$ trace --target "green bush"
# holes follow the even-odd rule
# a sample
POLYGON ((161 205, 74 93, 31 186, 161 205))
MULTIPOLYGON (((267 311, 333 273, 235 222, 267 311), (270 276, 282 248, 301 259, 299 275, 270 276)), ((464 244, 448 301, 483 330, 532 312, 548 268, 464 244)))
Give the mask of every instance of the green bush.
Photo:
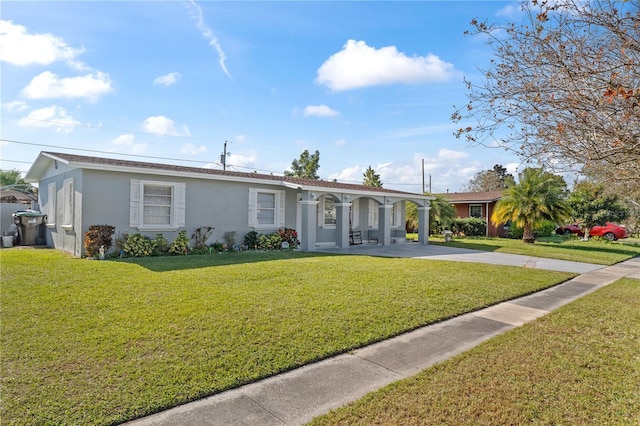
POLYGON ((457 218, 453 220, 452 226, 452 230, 455 234, 469 236, 485 236, 487 231, 487 226, 486 221, 479 218, 457 218))
POLYGON ((267 234, 260 234, 258 238, 258 248, 262 250, 268 250, 281 249, 282 242, 282 238, 278 232, 267 234))
POLYGON ((112 237, 115 231, 115 227, 108 225, 90 225, 85 234, 84 243, 85 253, 87 257, 96 257, 99 253, 100 247, 103 246, 106 253, 112 245, 112 237))
POLYGON ((248 248, 249 249, 257 249, 258 247, 258 241, 259 233, 255 231, 250 231, 245 235, 244 239, 244 243, 248 248))
POLYGON ((176 237, 169 247, 169 254, 174 255, 182 255, 187 254, 189 247, 189 240, 187 237, 186 229, 179 232, 177 239, 176 237))
POLYGON ((123 250, 126 255, 130 257, 144 257, 152 255, 154 250, 154 244, 152 240, 148 237, 139 233, 135 233, 137 234, 127 235, 124 243, 123 250))
MULTIPOLYGON (((539 228, 534 229, 534 236, 535 238, 551 236, 555 234, 556 225, 552 222, 545 222, 538 227, 539 228)), ((523 236, 523 227, 517 227, 512 225, 509 229, 509 238, 517 239, 521 239, 523 236)))
POLYGON ((167 254, 169 250, 169 244, 167 240, 162 233, 157 233, 153 242, 153 250, 152 254, 155 256, 162 256, 167 254))

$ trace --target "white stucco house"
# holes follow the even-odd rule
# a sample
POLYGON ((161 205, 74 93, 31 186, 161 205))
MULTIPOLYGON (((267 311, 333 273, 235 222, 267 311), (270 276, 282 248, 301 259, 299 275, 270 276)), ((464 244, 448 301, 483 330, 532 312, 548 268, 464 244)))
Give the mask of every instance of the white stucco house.
POLYGON ((171 242, 183 228, 190 235, 197 227, 210 226, 216 228, 210 240, 221 240, 224 233, 235 230, 241 243, 246 233, 254 230, 260 233, 274 232, 283 227, 296 229, 304 251, 315 251, 319 246, 349 248, 351 232, 359 232, 364 243, 388 245, 403 241, 407 201, 416 203, 419 214, 419 243, 427 245, 430 196, 338 182, 170 165, 50 152, 41 152, 25 177, 25 181, 39 184, 39 203, 41 211, 46 214, 46 240, 48 246, 68 252, 76 256, 82 256, 84 234, 91 225, 114 225, 117 233, 141 233, 152 237, 161 232, 171 242))

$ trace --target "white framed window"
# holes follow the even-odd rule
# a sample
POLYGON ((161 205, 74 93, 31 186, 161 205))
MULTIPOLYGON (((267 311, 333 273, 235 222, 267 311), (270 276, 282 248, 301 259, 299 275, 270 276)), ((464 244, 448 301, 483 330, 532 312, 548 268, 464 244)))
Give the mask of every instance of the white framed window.
POLYGON ((46 210, 47 214, 47 227, 55 228, 56 224, 57 214, 56 208, 57 190, 55 182, 48 185, 48 191, 47 206, 46 210))
POLYGON ((73 178, 70 178, 63 181, 63 218, 62 227, 66 229, 73 229, 73 223, 74 201, 74 183, 73 178))
POLYGON ((401 206, 401 202, 395 202, 397 203, 393 203, 391 211, 391 226, 396 227, 400 226, 401 206))
POLYGON ((279 228, 284 226, 285 212, 285 192, 281 190, 274 190, 251 188, 249 190, 249 226, 259 229, 270 229, 279 228))
POLYGON ((482 217, 482 205, 478 204, 479 205, 470 205, 469 208, 469 217, 480 218, 482 217))
POLYGON ((186 183, 171 182, 151 181, 132 179, 130 194, 130 226, 143 230, 174 230, 185 226, 186 198, 186 183))
POLYGON ((370 227, 377 228, 379 224, 379 207, 378 203, 373 200, 369 200, 368 217, 368 226, 370 227))
POLYGON ((336 209, 335 200, 331 196, 325 195, 322 204, 322 222, 323 227, 335 227, 337 223, 337 213, 336 209))

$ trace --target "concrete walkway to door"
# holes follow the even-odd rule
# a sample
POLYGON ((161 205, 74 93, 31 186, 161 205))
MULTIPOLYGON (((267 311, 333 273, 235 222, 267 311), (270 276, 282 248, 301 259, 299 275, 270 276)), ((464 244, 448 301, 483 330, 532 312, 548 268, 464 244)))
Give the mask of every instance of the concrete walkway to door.
POLYGON ((575 273, 581 274, 603 268, 603 266, 586 263, 559 260, 520 255, 477 250, 429 244, 425 245, 411 242, 403 244, 395 244, 387 246, 377 245, 354 245, 346 249, 336 248, 324 248, 317 251, 321 252, 388 257, 401 257, 438 260, 445 260, 516 266, 575 273))

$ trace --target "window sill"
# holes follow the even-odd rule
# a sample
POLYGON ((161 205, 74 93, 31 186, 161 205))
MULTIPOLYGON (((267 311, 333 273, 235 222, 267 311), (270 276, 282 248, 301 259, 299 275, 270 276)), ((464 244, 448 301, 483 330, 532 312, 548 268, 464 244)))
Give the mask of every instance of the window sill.
POLYGON ((54 223, 47 223, 46 226, 46 228, 54 229, 56 228, 56 224, 54 223))
POLYGON ((137 229, 142 232, 163 232, 161 231, 172 232, 176 231, 180 228, 179 227, 167 226, 169 227, 153 226, 138 226, 137 229))
POLYGON ((60 227, 64 230, 68 231, 73 230, 73 225, 63 225, 60 227))

